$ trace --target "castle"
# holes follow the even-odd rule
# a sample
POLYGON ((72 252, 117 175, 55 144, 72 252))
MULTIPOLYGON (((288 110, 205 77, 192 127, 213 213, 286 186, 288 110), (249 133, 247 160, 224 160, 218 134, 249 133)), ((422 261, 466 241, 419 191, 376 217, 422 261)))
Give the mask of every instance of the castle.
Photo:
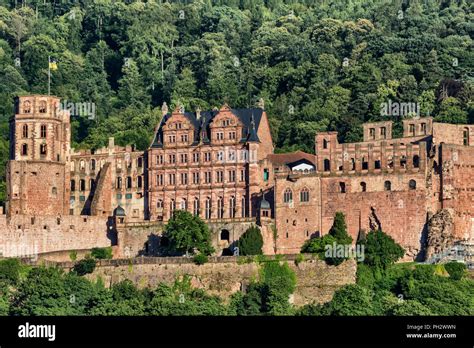
POLYGON ((306 239, 328 233, 337 211, 345 213, 349 233, 356 241, 361 231, 381 228, 405 248, 407 258, 420 258, 440 251, 454 242, 473 238, 474 196, 474 126, 441 124, 428 117, 403 120, 403 137, 392 139, 392 121, 365 123, 363 142, 339 144, 337 132, 322 132, 315 135, 315 155, 302 152, 275 154, 268 120, 262 100, 254 109, 233 109, 224 104, 219 110, 188 112, 179 107, 170 113, 165 103, 162 108, 162 118, 155 131, 152 143, 146 151, 137 151, 132 146, 120 147, 110 137, 108 146, 102 149, 74 151, 70 145, 71 129, 69 112, 60 109, 60 99, 52 96, 32 95, 15 98, 15 115, 10 119, 10 156, 7 168, 7 200, 5 210, 0 216, 0 252, 5 256, 58 253, 113 245, 115 257, 159 254, 168 241, 161 237, 163 226, 177 209, 187 210, 208 222, 218 255, 232 255, 236 242, 249 226, 257 224, 263 233, 265 254, 298 253, 306 239))

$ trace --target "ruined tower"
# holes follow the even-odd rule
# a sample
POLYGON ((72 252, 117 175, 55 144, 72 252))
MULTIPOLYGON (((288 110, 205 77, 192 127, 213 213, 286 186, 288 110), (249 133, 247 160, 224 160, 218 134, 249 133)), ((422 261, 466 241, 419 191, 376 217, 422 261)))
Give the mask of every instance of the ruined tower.
POLYGON ((10 120, 10 152, 7 170, 7 214, 12 215, 24 214, 33 215, 62 215, 68 213, 69 181, 69 167, 67 166, 70 149, 70 126, 69 113, 60 109, 60 99, 52 96, 38 95, 31 95, 15 98, 15 111, 10 120))

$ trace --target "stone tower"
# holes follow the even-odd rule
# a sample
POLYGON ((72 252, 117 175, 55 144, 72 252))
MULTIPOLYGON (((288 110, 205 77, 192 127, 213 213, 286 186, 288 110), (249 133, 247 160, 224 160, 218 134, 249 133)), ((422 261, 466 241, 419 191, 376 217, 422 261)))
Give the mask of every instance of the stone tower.
POLYGON ((60 99, 52 96, 38 95, 32 95, 15 98, 15 114, 10 120, 10 156, 7 168, 7 214, 11 216, 19 214, 33 215, 62 215, 68 213, 69 186, 70 123, 69 113, 60 109, 60 99))

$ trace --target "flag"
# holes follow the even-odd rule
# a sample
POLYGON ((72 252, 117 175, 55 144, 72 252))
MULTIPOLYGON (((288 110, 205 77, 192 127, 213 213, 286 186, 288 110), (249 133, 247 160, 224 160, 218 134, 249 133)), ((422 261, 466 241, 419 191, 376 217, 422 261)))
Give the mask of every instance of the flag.
POLYGON ((51 58, 49 61, 49 69, 52 71, 54 71, 58 69, 57 62, 55 59, 51 58))

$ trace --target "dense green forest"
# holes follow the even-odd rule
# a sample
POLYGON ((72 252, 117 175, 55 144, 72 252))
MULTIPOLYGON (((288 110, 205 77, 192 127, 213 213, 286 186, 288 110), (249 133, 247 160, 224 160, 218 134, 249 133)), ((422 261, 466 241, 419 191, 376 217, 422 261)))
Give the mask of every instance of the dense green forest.
POLYGON ((0 201, 4 200, 4 168, 8 152, 8 119, 13 113, 13 95, 48 92, 48 56, 56 60, 58 69, 52 72, 51 93, 71 102, 90 102, 96 104, 96 117, 73 116, 73 146, 88 148, 104 146, 109 136, 114 136, 118 144, 134 143, 142 150, 148 146, 152 131, 159 119, 161 105, 165 100, 170 108, 181 103, 187 110, 216 108, 226 102, 233 107, 249 107, 263 97, 278 152, 299 149, 312 152, 315 132, 336 129, 342 142, 361 139, 361 122, 381 119, 380 104, 387 101, 420 103, 421 113, 445 122, 474 123, 473 94, 473 65, 474 4, 467 0, 205 0, 192 1, 128 0, 0 0, 0 201))

